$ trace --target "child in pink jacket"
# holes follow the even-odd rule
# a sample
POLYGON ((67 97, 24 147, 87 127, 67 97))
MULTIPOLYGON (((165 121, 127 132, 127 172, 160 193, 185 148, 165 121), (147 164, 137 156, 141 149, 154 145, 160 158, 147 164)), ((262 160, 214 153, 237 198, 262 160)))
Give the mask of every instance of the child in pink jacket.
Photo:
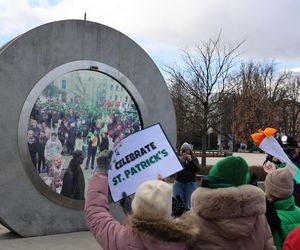
POLYGON ((109 210, 108 201, 108 190, 107 169, 110 162, 111 152, 104 150, 97 159, 98 170, 95 175, 90 178, 85 206, 85 212, 87 223, 92 233, 99 244, 105 249, 147 249, 162 250, 170 249, 174 250, 181 249, 186 249, 185 243, 198 233, 198 229, 192 225, 186 226, 176 223, 171 217, 172 200, 171 195, 172 189, 170 185, 160 180, 147 181, 140 185, 132 202, 132 214, 128 219, 128 225, 122 225, 114 219, 109 210))

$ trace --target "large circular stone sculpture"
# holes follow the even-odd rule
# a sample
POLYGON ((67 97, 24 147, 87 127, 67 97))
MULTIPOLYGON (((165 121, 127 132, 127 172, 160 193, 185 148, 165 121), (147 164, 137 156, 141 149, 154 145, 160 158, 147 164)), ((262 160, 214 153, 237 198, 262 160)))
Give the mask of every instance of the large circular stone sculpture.
MULTIPOLYGON (((139 112, 142 128, 160 122, 172 144, 176 145, 176 125, 174 109, 166 84, 159 70, 145 51, 132 40, 118 31, 97 23, 79 20, 64 20, 43 25, 17 37, 0 49, 0 101, 1 126, 0 175, 0 222, 11 230, 24 237, 80 231, 87 229, 83 211, 85 201, 73 200, 65 197, 54 192, 44 183, 35 170, 30 157, 26 140, 27 126, 33 106, 39 96, 49 83, 61 75, 78 70, 91 70, 106 74, 121 84, 131 96, 135 103, 139 112)), ((121 210, 114 204, 110 204, 115 217, 121 217, 121 210)))

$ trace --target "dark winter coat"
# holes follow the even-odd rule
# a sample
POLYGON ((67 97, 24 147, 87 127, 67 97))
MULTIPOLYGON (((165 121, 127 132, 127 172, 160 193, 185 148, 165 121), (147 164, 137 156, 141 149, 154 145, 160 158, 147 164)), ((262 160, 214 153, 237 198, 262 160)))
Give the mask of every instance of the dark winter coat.
POLYGON ((101 142, 99 146, 100 151, 102 152, 104 150, 108 150, 109 146, 109 141, 107 136, 105 137, 101 137, 101 142))
POLYGON ((75 146, 76 134, 76 129, 75 127, 71 127, 67 132, 68 133, 68 137, 66 142, 69 144, 74 144, 75 146))
POLYGON ((89 131, 89 127, 87 125, 83 125, 82 128, 82 137, 84 137, 84 138, 88 136, 89 131))
POLYGON ((196 174, 199 170, 199 162, 197 158, 193 156, 191 161, 184 160, 186 161, 181 161, 183 168, 184 169, 176 173, 176 181, 178 181, 184 183, 191 182, 195 182, 195 176, 196 174))
POLYGON ((57 124, 59 119, 59 113, 55 112, 57 113, 52 114, 52 122, 53 124, 57 124))
POLYGON ((39 127, 32 127, 31 129, 34 133, 34 137, 37 142, 39 139, 39 137, 41 130, 39 127))
POLYGON ((31 158, 34 164, 36 163, 36 155, 38 152, 38 142, 33 138, 34 139, 29 142, 27 142, 29 151, 30 153, 31 158))
POLYGON ((45 135, 44 137, 39 137, 38 146, 38 151, 39 155, 40 155, 44 156, 45 146, 48 139, 45 135))
MULTIPOLYGON (((300 207, 300 184, 297 184, 295 181, 294 183, 294 188, 293 195, 295 200, 295 204, 299 207, 300 207)), ((300 170, 300 154, 295 158, 290 158, 290 159, 300 170)))
POLYGON ((66 129, 65 124, 64 126, 63 124, 59 126, 58 131, 58 138, 59 140, 64 142, 66 138, 65 134, 67 133, 67 127, 66 129))
POLYGON ((73 158, 70 162, 69 166, 66 171, 63 177, 63 183, 61 193, 63 195, 70 198, 79 200, 83 200, 86 198, 84 197, 85 185, 84 176, 81 168, 80 165, 75 166, 73 158))

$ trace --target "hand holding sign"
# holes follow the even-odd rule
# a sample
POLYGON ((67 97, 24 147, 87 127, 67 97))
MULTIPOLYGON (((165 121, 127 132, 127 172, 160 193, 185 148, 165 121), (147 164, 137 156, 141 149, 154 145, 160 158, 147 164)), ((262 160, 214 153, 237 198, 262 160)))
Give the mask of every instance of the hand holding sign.
POLYGON ((277 131, 276 129, 272 128, 267 128, 264 130, 259 129, 257 133, 251 135, 252 139, 260 149, 261 149, 265 152, 275 157, 281 161, 282 162, 286 163, 286 166, 291 172, 294 176, 294 180, 298 183, 300 183, 300 171, 288 157, 278 142, 273 136, 277 131))
POLYGON ((109 185, 114 202, 122 199, 122 192, 126 192, 129 195, 133 194, 140 184, 148 180, 156 180, 159 173, 164 178, 182 169, 181 163, 169 142, 160 125, 157 124, 130 135, 124 139, 114 147, 111 162, 111 170, 108 171, 108 175, 109 185))
POLYGON ((129 198, 125 192, 122 193, 123 198, 120 202, 120 206, 122 207, 124 214, 126 214, 127 215, 132 214, 132 210, 131 206, 132 200, 130 197, 129 198))
POLYGON ((274 164, 272 162, 268 161, 263 164, 263 168, 266 173, 270 173, 274 171, 275 169, 276 171, 276 168, 274 164))

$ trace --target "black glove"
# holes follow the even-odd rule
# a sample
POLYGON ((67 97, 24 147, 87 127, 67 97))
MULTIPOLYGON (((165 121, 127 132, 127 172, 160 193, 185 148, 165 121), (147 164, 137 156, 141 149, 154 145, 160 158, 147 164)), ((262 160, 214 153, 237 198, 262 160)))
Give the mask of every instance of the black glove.
POLYGON ((107 174, 108 169, 110 169, 110 165, 111 159, 113 152, 112 150, 105 150, 103 151, 102 151, 97 159, 97 166, 95 170, 95 172, 100 172, 106 174, 107 174))
POLYGON ((177 217, 181 216, 184 212, 188 211, 188 210, 185 205, 185 203, 184 203, 179 195, 177 195, 176 198, 172 197, 172 215, 173 217, 177 217))
POLYGON ((120 202, 120 206, 122 207, 123 211, 125 214, 126 215, 132 214, 132 210, 131 206, 132 200, 130 197, 129 198, 125 192, 122 193, 123 198, 120 202))

